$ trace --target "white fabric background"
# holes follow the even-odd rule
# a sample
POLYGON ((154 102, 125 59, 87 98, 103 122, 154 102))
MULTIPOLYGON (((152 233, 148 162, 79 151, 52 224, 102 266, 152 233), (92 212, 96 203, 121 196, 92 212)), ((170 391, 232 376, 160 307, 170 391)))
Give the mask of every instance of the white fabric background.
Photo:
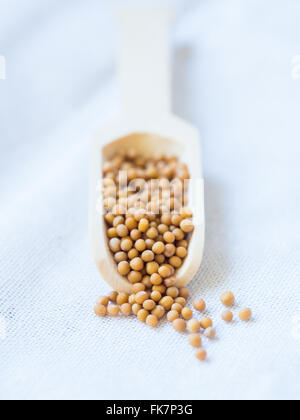
POLYGON ((201 128, 206 186, 207 235, 205 258, 201 270, 191 285, 193 296, 202 296, 208 301, 208 312, 216 318, 218 340, 206 344, 209 354, 208 363, 198 363, 185 337, 175 333, 167 323, 157 330, 152 330, 133 319, 96 319, 92 311, 95 298, 109 290, 98 275, 90 254, 87 226, 88 196, 88 157, 91 132, 114 115, 118 107, 115 71, 115 28, 110 13, 111 0, 0 0, 0 54, 5 55, 7 63, 7 81, 0 80, 0 326, 0 399, 277 399, 300 398, 300 316, 299 223, 300 81, 292 78, 291 58, 300 53, 300 0, 204 0, 179 2, 182 12, 174 30, 174 111, 201 128), (220 321, 221 307, 218 296, 227 289, 235 291, 240 306, 252 306, 255 320, 248 325, 237 323, 225 325, 220 321))

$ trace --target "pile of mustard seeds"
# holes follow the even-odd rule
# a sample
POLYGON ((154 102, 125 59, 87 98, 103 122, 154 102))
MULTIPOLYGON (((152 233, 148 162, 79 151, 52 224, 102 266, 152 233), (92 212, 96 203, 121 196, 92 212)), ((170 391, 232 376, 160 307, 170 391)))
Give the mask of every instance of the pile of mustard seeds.
MULTIPOLYGON (((188 289, 176 287, 176 275, 188 255, 189 243, 194 230, 193 213, 188 206, 188 181, 190 177, 187 166, 176 157, 159 156, 152 159, 147 159, 137 154, 134 149, 115 156, 103 165, 103 202, 108 244, 116 265, 116 269, 132 286, 132 294, 112 292, 107 296, 98 298, 94 311, 99 317, 122 315, 126 316, 135 315, 139 320, 151 327, 156 327, 165 316, 175 330, 182 333, 188 331, 190 334, 189 341, 192 347, 198 348, 196 356, 199 360, 206 360, 207 355, 202 346, 201 333, 210 340, 216 335, 212 319, 208 317, 196 319, 187 304, 190 293, 188 289)), ((206 302, 202 299, 196 299, 193 304, 194 311, 201 312, 206 311, 206 302)), ((220 298, 226 307, 234 305, 234 297, 232 293, 226 293, 220 298)), ((251 310, 242 310, 239 317, 245 321, 251 318, 251 310)), ((233 314, 228 310, 222 317, 227 322, 232 322, 233 314)))

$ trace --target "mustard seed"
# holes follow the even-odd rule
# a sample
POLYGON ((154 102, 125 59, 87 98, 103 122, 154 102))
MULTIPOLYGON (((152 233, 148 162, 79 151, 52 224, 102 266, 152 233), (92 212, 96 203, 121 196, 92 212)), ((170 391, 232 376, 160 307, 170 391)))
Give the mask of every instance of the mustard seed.
POLYGON ((165 258, 164 255, 160 254, 161 255, 156 255, 155 257, 155 261, 160 265, 161 265, 165 262, 165 258))
POLYGON ((173 230, 173 233, 176 239, 176 241, 180 241, 184 239, 185 234, 184 233, 181 229, 177 228, 173 230))
POLYGON ((157 326, 158 324, 158 318, 154 315, 153 314, 149 315, 146 319, 146 324, 151 327, 153 328, 157 326))
POLYGON ((142 305, 136 303, 132 305, 132 311, 134 315, 137 315, 140 310, 142 309, 142 305))
POLYGON ((156 242, 152 239, 149 238, 145 240, 146 246, 146 247, 148 250, 152 250, 153 246, 155 243, 156 242))
POLYGON ((144 289, 146 288, 144 284, 142 283, 137 283, 133 285, 132 288, 133 293, 137 294, 138 293, 146 290, 144 289))
POLYGON ((137 249, 133 248, 128 252, 128 256, 129 260, 133 260, 133 259, 138 257, 139 255, 139 251, 138 253, 137 249))
POLYGON ((200 322, 198 320, 194 319, 190 319, 187 324, 188 331, 192 333, 196 333, 200 331, 200 322))
POLYGON ((119 313, 119 306, 111 304, 109 306, 108 304, 107 310, 108 314, 110 314, 112 316, 117 316, 119 313))
POLYGON ((176 268, 180 268, 182 265, 182 261, 179 257, 175 256, 174 256, 169 259, 169 263, 174 267, 176 268))
POLYGON ((165 246, 163 242, 157 242, 153 245, 152 250, 153 252, 158 255, 164 253, 165 249, 165 246))
POLYGON ((143 270, 144 266, 144 263, 142 259, 138 257, 131 260, 130 265, 131 269, 135 271, 139 271, 143 270))
POLYGON ((108 239, 109 238, 116 238, 118 236, 116 228, 111 228, 107 230, 108 239))
POLYGON ((158 263, 154 262, 149 262, 151 263, 147 263, 146 268, 147 274, 151 275, 157 273, 159 268, 159 267, 158 263))
POLYGON ((157 291, 153 291, 151 294, 151 296, 150 296, 153 301, 155 302, 159 302, 162 298, 162 297, 161 293, 157 291))
POLYGON ((163 266, 159 267, 158 271, 159 275, 163 278, 168 278, 172 276, 172 272, 170 268, 166 265, 161 265, 163 266))
POLYGON ((128 236, 129 232, 127 226, 123 224, 119 224, 116 228, 116 229, 118 236, 122 238, 128 236))
POLYGON ((132 308, 131 304, 127 303, 125 303, 121 305, 120 310, 122 314, 126 316, 130 316, 132 313, 132 308))
POLYGON ((115 217, 113 222, 113 226, 116 227, 120 225, 123 225, 125 220, 124 221, 124 217, 120 216, 116 216, 118 217, 115 217))
POLYGON ((158 285, 162 284, 163 280, 161 276, 157 273, 153 273, 155 274, 152 274, 150 279, 152 284, 153 285, 159 286, 158 285))
POLYGON ((199 359, 201 361, 205 361, 207 357, 207 352, 202 348, 200 349, 196 352, 196 356, 198 360, 199 359))
POLYGON ((213 328, 210 327, 206 329, 204 333, 204 334, 207 338, 212 340, 213 339, 215 338, 216 334, 216 330, 213 328))
POLYGON ((136 304, 135 298, 135 294, 131 294, 128 299, 128 301, 132 306, 135 302, 136 304))
POLYGON ((123 261, 118 264, 118 270, 121 275, 124 276, 128 275, 130 271, 130 266, 128 262, 127 261, 123 261))
POLYGON ((102 304, 98 304, 94 307, 94 311, 96 315, 100 317, 104 317, 106 315, 107 311, 107 309, 105 305, 102 304))
POLYGON ((206 308, 206 304, 204 300, 202 299, 196 299, 193 304, 194 309, 200 312, 204 312, 206 308))
POLYGON ((136 241, 135 244, 135 248, 140 252, 142 252, 146 250, 146 244, 144 240, 142 239, 140 239, 136 241))
POLYGON ((158 224, 158 232, 163 235, 165 233, 168 231, 168 226, 164 224, 160 224, 159 226, 158 224))
POLYGON ((182 311, 183 307, 178 303, 174 303, 171 308, 173 312, 174 311, 177 311, 179 314, 180 315, 182 311))
POLYGON ((135 229, 130 232, 130 236, 133 241, 137 241, 142 237, 142 233, 139 230, 135 229))
POLYGON ((183 247, 179 247, 176 249, 176 253, 177 257, 181 258, 182 259, 186 258, 187 254, 187 249, 183 247))
POLYGON ((137 317, 141 322, 145 323, 148 316, 149 316, 149 312, 147 310, 143 309, 142 309, 137 313, 137 317))
POLYGON ((121 247, 122 251, 126 251, 127 252, 131 250, 133 245, 133 244, 132 240, 127 238, 128 239, 123 239, 121 242, 121 247))
POLYGON ((171 296, 173 299, 177 298, 179 294, 179 290, 175 287, 169 287, 166 292, 167 296, 171 296))
POLYGON ((119 252, 115 254, 114 257, 114 258, 117 263, 119 263, 123 261, 127 261, 127 254, 124 252, 119 252))
POLYGON ((168 244, 165 246, 164 255, 168 258, 170 258, 175 255, 176 251, 176 247, 172 244, 168 244))
POLYGON ((140 220, 138 227, 139 231, 144 233, 148 230, 149 226, 149 221, 146 219, 144 218, 140 220))
POLYGON ((152 291, 157 291, 163 295, 163 293, 164 295, 166 291, 166 287, 164 285, 160 285, 156 286, 156 285, 152 287, 152 291))
POLYGON ((231 311, 227 310, 228 311, 223 312, 222 317, 223 320, 228 323, 232 322, 233 318, 233 313, 231 311))
POLYGON ((208 327, 209 328, 213 326, 213 323, 211 319, 207 317, 206 317, 204 318, 200 321, 201 328, 202 327, 205 331, 208 327))
POLYGON ((173 322, 174 320, 179 318, 179 315, 177 311, 172 311, 172 309, 169 313, 168 311, 167 318, 169 322, 173 322))
MULTIPOLYGON (((164 285, 168 288, 175 286, 176 282, 176 279, 173 277, 171 277, 164 280, 164 285)), ((177 294, 176 298, 178 296, 177 294)))
POLYGON ((166 225, 168 226, 171 225, 172 221, 172 219, 170 214, 163 214, 161 218, 161 222, 166 225))
POLYGON ((112 238, 109 242, 109 245, 112 252, 117 253, 115 252, 120 252, 121 250, 121 243, 120 239, 116 238, 112 238))
POLYGON ((137 228, 138 224, 136 220, 132 217, 128 217, 125 222, 125 224, 129 231, 131 231, 137 228))
POLYGON ((108 296, 110 301, 111 302, 115 303, 118 295, 119 294, 115 291, 111 291, 108 296))
POLYGON ((152 251, 148 250, 147 250, 142 253, 142 257, 143 261, 148 263, 149 262, 153 261, 154 259, 154 253, 152 251))
POLYGON ((152 300, 151 299, 147 299, 143 304, 143 308, 149 311, 151 311, 156 307, 156 303, 152 300))
POLYGON ((120 305, 127 303, 128 303, 128 300, 129 296, 127 294, 123 293, 119 293, 117 297, 117 304, 120 305))
POLYGON ((221 295, 221 300, 224 305, 224 306, 229 307, 234 305, 235 301, 235 297, 233 293, 231 292, 226 292, 221 295))
POLYGON ((152 309, 152 314, 156 316, 158 319, 162 319, 165 314, 165 310, 161 305, 157 305, 155 309, 153 311, 152 309))
POLYGON ((183 308, 181 313, 182 317, 186 320, 188 320, 192 319, 193 315, 193 313, 191 309, 187 307, 186 307, 184 308, 183 308))
POLYGON ((148 290, 149 289, 152 287, 152 283, 150 278, 151 277, 147 275, 143 277, 142 282, 148 290))
POLYGON ((165 310, 170 310, 174 302, 174 299, 173 298, 169 296, 167 296, 163 297, 160 301, 159 304, 164 307, 165 310))
POLYGON ((198 334, 191 334, 189 338, 189 341, 190 345, 196 348, 200 347, 202 344, 202 339, 200 335, 198 334))
POLYGON ((131 284, 140 283, 142 279, 142 274, 140 272, 136 271, 131 271, 128 276, 128 279, 131 284))
POLYGON ((175 319, 172 324, 174 329, 179 332, 184 332, 186 329, 186 321, 182 319, 178 318, 179 319, 175 319))
POLYGON ((181 222, 180 227, 183 232, 188 233, 193 232, 194 228, 194 226, 191 220, 187 219, 186 219, 181 222))
POLYGON ((163 237, 165 242, 168 243, 174 243, 176 238, 175 239, 175 235, 171 232, 168 232, 164 233, 163 237))
POLYGON ((181 305, 183 307, 185 307, 186 303, 186 299, 182 297, 179 297, 175 299, 175 303, 177 303, 181 305))
POLYGON ((239 316, 240 320, 246 322, 250 320, 252 316, 252 312, 251 309, 247 308, 240 310, 239 316))
POLYGON ((142 291, 137 293, 135 298, 136 302, 137 303, 142 305, 148 298, 148 296, 146 292, 144 291, 142 291))
POLYGON ((179 292, 179 296, 182 297, 187 300, 189 298, 190 294, 190 292, 188 288, 180 288, 179 292))
POLYGON ((103 296, 99 296, 101 297, 97 298, 96 303, 98 305, 102 305, 107 306, 109 302, 109 297, 103 296))

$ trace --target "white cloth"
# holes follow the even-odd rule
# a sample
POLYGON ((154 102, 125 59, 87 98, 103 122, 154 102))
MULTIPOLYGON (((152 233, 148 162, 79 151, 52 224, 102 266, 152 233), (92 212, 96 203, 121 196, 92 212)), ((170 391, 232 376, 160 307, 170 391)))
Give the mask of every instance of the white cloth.
POLYGON ((185 336, 175 333, 167 322, 155 331, 132 319, 99 319, 92 314, 95 298, 111 290, 98 275, 90 253, 87 226, 88 200, 88 158, 91 132, 113 116, 118 105, 115 72, 115 28, 110 13, 111 2, 100 0, 26 0, 1 0, 0 27, 0 53, 6 57, 7 81, 0 80, 0 195, 0 399, 279 399, 300 398, 300 361, 299 178, 299 127, 300 83, 291 59, 300 53, 300 0, 209 0, 184 2, 180 18, 174 29, 174 112, 200 127, 203 139, 203 158, 206 186, 207 239, 204 261, 199 273, 191 284, 192 297, 201 296, 208 302, 208 314, 214 316, 218 340, 204 343, 209 355, 207 364, 196 360, 185 336), (255 319, 248 325, 237 322, 227 326, 219 319, 223 309, 219 301, 220 293, 232 289, 237 297, 238 307, 251 306, 255 319))

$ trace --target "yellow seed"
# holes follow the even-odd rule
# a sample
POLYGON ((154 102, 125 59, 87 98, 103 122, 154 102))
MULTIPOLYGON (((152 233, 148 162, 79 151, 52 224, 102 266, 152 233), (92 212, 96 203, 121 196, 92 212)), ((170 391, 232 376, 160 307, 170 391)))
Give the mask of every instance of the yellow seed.
POLYGON ((142 322, 145 323, 147 318, 149 314, 149 312, 147 310, 143 309, 141 309, 137 314, 138 319, 142 322))
POLYGON ((163 281, 161 276, 157 273, 153 273, 155 274, 152 274, 150 280, 151 278, 151 281, 152 285, 156 285, 157 286, 161 284, 162 284, 163 281))
POLYGON ((165 310, 170 310, 173 304, 174 304, 174 300, 173 298, 169 296, 167 296, 163 297, 160 301, 159 304, 164 307, 165 310))
POLYGON ((132 269, 132 270, 137 271, 142 271, 144 267, 144 263, 142 259, 138 257, 132 260, 131 259, 130 266, 132 269))
POLYGON ((179 215, 173 215, 172 218, 172 224, 176 226, 179 226, 182 221, 182 217, 179 215))
POLYGON ((156 228, 154 227, 152 227, 148 229, 146 233, 146 235, 149 239, 153 239, 157 238, 158 234, 158 232, 156 228))
POLYGON ((150 289, 152 286, 151 279, 150 281, 150 276, 147 275, 143 277, 142 282, 145 286, 146 288, 150 289))
POLYGON ((114 258, 117 263, 119 263, 123 261, 127 261, 127 254, 124 252, 119 252, 115 254, 114 258))
POLYGON ((171 277, 164 280, 164 285, 168 288, 175 286, 176 282, 176 279, 173 277, 171 277))
POLYGON ((137 283, 133 285, 132 288, 133 293, 136 294, 142 291, 145 291, 145 285, 142 283, 137 283))
POLYGON ((171 232, 168 232, 164 233, 163 237, 165 242, 170 244, 175 242, 175 238, 176 239, 174 234, 171 232))
POLYGON ((221 300, 224 305, 228 307, 233 306, 235 302, 235 297, 233 293, 231 292, 226 292, 221 295, 221 300))
POLYGON ((136 303, 132 305, 132 311, 136 316, 141 309, 142 309, 142 305, 136 303))
POLYGON ((172 266, 176 268, 180 268, 182 265, 182 261, 179 257, 175 256, 174 256, 170 258, 169 262, 172 266))
POLYGON ((186 329, 186 321, 182 319, 178 318, 179 319, 175 319, 172 324, 174 329, 179 332, 184 332, 186 329))
POLYGON ((194 333, 196 333, 200 331, 200 322, 198 320, 194 319, 190 319, 187 324, 187 329, 188 327, 189 332, 194 333))
POLYGON ((252 313, 251 309, 247 308, 240 310, 239 316, 242 321, 246 322, 250 320, 252 316, 252 313))
POLYGON ((177 298, 179 294, 179 290, 175 287, 169 287, 167 290, 167 296, 171 296, 173 299, 177 298))
POLYGON ((210 327, 206 329, 204 333, 204 334, 207 338, 211 339, 211 340, 215 338, 216 334, 216 330, 213 328, 210 327))
POLYGON ((179 297, 175 299, 175 303, 177 303, 181 305, 183 307, 185 307, 186 303, 186 299, 182 297, 179 297))
POLYGON ((184 218, 191 218, 193 217, 193 213, 189 208, 185 207, 180 210, 180 215, 184 218))
POLYGON ((110 304, 109 306, 108 304, 107 310, 108 314, 110 314, 112 316, 117 316, 119 313, 119 307, 116 305, 110 304))
POLYGON ((147 316, 146 320, 146 324, 149 326, 154 328, 155 327, 158 325, 158 319, 155 315, 151 314, 152 315, 147 316))
POLYGON ((189 338, 189 341, 190 345, 196 348, 200 347, 202 344, 202 340, 200 335, 198 334, 191 334, 189 338))
POLYGON ((153 245, 152 250, 153 252, 158 255, 163 254, 165 250, 165 246, 163 242, 157 242, 153 245))
POLYGON ((180 227, 183 232, 188 233, 193 232, 194 228, 194 226, 191 220, 187 219, 186 219, 181 222, 180 227))
POLYGON ((162 265, 165 261, 165 256, 161 254, 160 255, 156 255, 155 257, 155 261, 160 265, 162 265))
POLYGON ((107 307, 102 304, 98 304, 94 307, 94 311, 96 315, 100 317, 104 317, 105 316, 107 312, 107 307))
POLYGON ((121 243, 120 239, 116 238, 112 238, 109 242, 109 245, 112 252, 117 253, 115 252, 120 252, 121 250, 121 243))
MULTIPOLYGON (((184 233, 181 229, 177 228, 173 230, 173 233, 176 239, 176 241, 180 241, 184 239, 185 234, 184 233)), ((179 254, 178 256, 180 256, 179 254)))
POLYGON ((168 226, 164 224, 160 224, 158 227, 158 229, 159 233, 163 235, 165 233, 168 231, 168 226))
POLYGON ((127 228, 131 231, 134 229, 136 229, 138 225, 136 220, 132 217, 128 217, 126 220, 125 224, 127 228))
POLYGON ((139 253, 137 249, 133 248, 128 252, 128 256, 129 260, 133 260, 133 259, 138 257, 139 255, 139 253))
POLYGON ((182 259, 186 257, 187 255, 187 249, 184 247, 178 247, 176 251, 176 255, 180 258, 182 259))
POLYGON ((128 316, 132 314, 132 305, 128 303, 125 303, 121 305, 120 310, 123 315, 128 316))
POLYGON ((165 313, 165 309, 160 305, 157 305, 155 309, 153 311, 152 309, 152 314, 156 316, 158 319, 162 319, 165 313))
POLYGON ((124 217, 120 216, 116 216, 118 217, 115 217, 113 222, 113 226, 116 227, 120 225, 123 225, 124 223, 124 217))
POLYGON ((138 227, 139 230, 144 233, 148 230, 149 226, 149 221, 146 219, 144 218, 140 220, 138 227))
POLYGON ((108 228, 107 234, 109 238, 116 238, 118 236, 116 228, 110 228, 109 230, 108 228))
POLYGON ((117 299, 117 303, 118 305, 122 305, 129 302, 128 301, 129 296, 127 294, 123 293, 119 293, 117 299))
POLYGON ((96 303, 98 305, 102 305, 107 306, 109 302, 109 297, 103 296, 99 296, 101 297, 97 298, 96 303))
POLYGON ((154 286, 152 287, 152 291, 157 291, 163 295, 163 293, 164 295, 166 291, 166 287, 163 285, 157 285, 159 286, 154 286))
POLYGON ((108 296, 110 301, 114 303, 115 303, 118 295, 119 294, 115 291, 111 291, 108 296))
POLYGON ((189 298, 190 294, 190 292, 188 288, 181 288, 179 291, 179 296, 182 297, 187 300, 189 298))
POLYGON ((181 314, 183 307, 178 303, 174 303, 171 308, 173 311, 177 311, 180 315, 181 314))
POLYGON ((213 322, 210 318, 206 317, 204 318, 200 321, 200 323, 201 327, 206 330, 206 329, 211 327, 213 326, 213 322))
POLYGON ((127 252, 131 250, 133 245, 133 243, 131 239, 127 238, 128 239, 123 239, 121 242, 121 247, 122 251, 126 251, 127 252))
POLYGON ((194 309, 200 312, 204 312, 206 308, 206 304, 204 300, 202 299, 196 299, 193 304, 194 309))
POLYGON ((123 224, 119 224, 116 228, 116 229, 118 236, 122 238, 128 236, 129 232, 127 226, 123 224))
POLYGON ((147 274, 151 275, 157 273, 159 268, 159 267, 158 263, 154 262, 149 262, 151 263, 147 263, 146 268, 146 270, 147 274))
POLYGON ((168 258, 173 257, 176 252, 176 247, 172 244, 168 244, 165 246, 164 255, 168 258))
POLYGON ((133 284, 138 283, 140 283, 142 279, 142 274, 139 272, 135 271, 131 271, 128 276, 128 278, 129 282, 133 284))
POLYGON ((148 294, 144 291, 142 291, 137 293, 135 298, 136 302, 137 303, 142 305, 148 298, 148 294))
POLYGON ((160 267, 159 267, 158 271, 159 275, 163 278, 168 278, 172 276, 172 271, 169 266, 165 265, 164 265, 160 267))
POLYGON ((186 307, 184 308, 183 308, 181 313, 182 317, 186 320, 188 320, 192 319, 193 315, 193 313, 191 309, 187 307, 186 307))
POLYGON ((130 233, 130 236, 133 241, 137 241, 142 237, 142 233, 138 230, 137 229, 133 229, 130 233))
POLYGON ((153 300, 149 299, 147 299, 143 304, 143 308, 149 311, 151 311, 155 308, 156 304, 153 300))
POLYGON ((179 313, 176 311, 172 311, 172 309, 169 313, 168 311, 167 318, 169 322, 173 322, 174 320, 179 318, 179 313))
POLYGON ((135 302, 136 304, 135 298, 135 294, 131 294, 128 299, 128 301, 132 306, 135 302))
POLYGON ((162 297, 161 293, 157 291, 153 291, 151 294, 151 299, 155 302, 159 302, 162 298, 162 297))
POLYGON ((172 221, 172 219, 170 214, 163 214, 161 218, 161 222, 166 225, 168 226, 171 225, 172 221))
POLYGON ((153 261, 154 259, 154 253, 152 251, 148 250, 147 250, 142 253, 142 260, 147 263, 153 261))
POLYGON ((128 275, 130 271, 130 266, 128 262, 127 261, 123 261, 118 264, 118 270, 121 275, 124 276, 128 275))
POLYGON ((200 349, 196 352, 196 355, 197 359, 202 360, 200 361, 205 361, 207 357, 207 352, 202 348, 200 349))
POLYGON ((223 320, 228 323, 232 322, 233 318, 233 313, 231 311, 227 310, 228 311, 223 312, 222 317, 223 320))
POLYGON ((135 244, 135 248, 140 252, 142 252, 146 250, 146 244, 144 240, 142 239, 140 239, 136 241, 135 244))
POLYGON ((146 247, 148 250, 152 250, 153 246, 155 243, 156 242, 152 239, 149 239, 149 238, 145 240, 146 246, 146 247))

